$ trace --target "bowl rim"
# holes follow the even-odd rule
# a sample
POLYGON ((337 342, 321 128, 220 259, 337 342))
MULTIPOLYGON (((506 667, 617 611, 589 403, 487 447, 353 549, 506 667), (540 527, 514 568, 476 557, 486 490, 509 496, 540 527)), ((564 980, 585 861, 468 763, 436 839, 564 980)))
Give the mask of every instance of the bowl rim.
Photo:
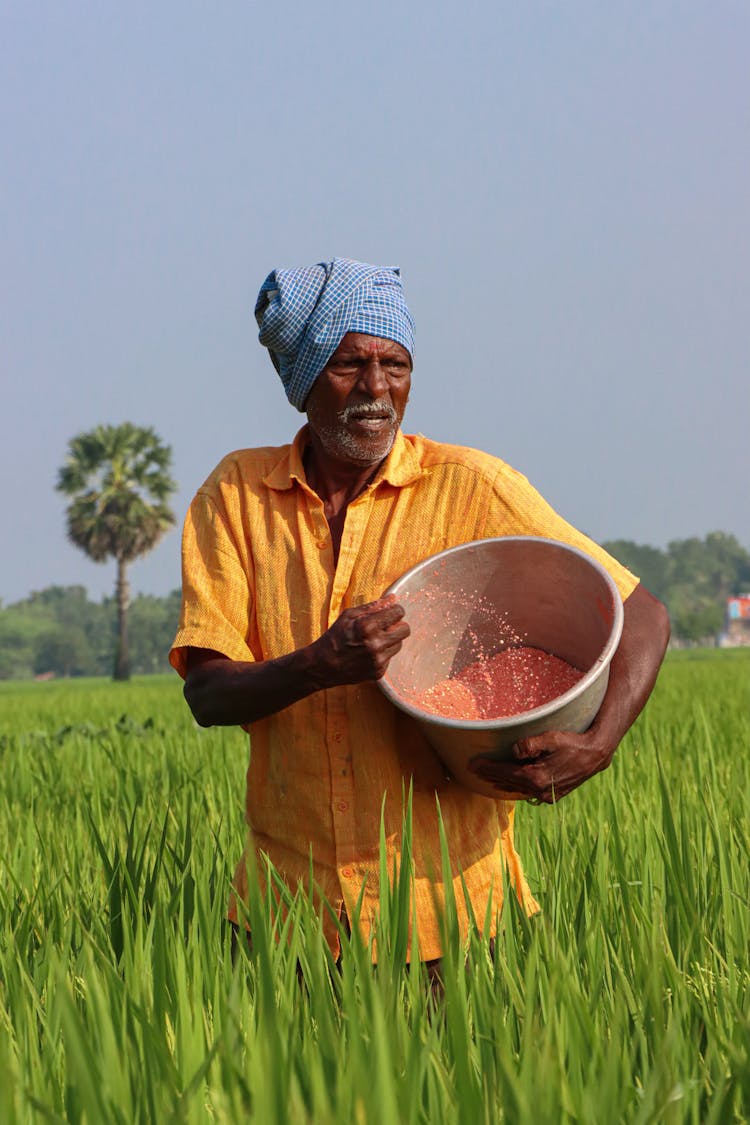
POLYGON ((523 542, 560 548, 588 563, 605 581, 612 595, 614 607, 614 620, 607 642, 594 663, 568 691, 538 707, 500 718, 479 720, 465 719, 454 719, 421 709, 403 699, 388 681, 388 670, 376 683, 385 696, 398 708, 421 722, 452 729, 489 730, 509 730, 522 723, 526 725, 556 714, 583 694, 602 671, 610 664, 620 642, 624 621, 624 613, 622 597, 612 577, 602 564, 582 550, 565 542, 541 536, 516 535, 485 538, 466 542, 429 556, 406 571, 383 592, 382 597, 393 595, 397 597, 400 589, 416 573, 439 560, 470 548, 476 548, 488 544, 523 542))

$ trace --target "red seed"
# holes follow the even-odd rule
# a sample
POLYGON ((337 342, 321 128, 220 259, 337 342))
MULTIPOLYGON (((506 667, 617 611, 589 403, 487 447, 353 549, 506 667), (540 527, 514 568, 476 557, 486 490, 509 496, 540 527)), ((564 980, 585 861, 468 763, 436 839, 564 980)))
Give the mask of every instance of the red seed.
POLYGON ((562 695, 581 679, 583 673, 560 658, 532 646, 519 646, 507 649, 489 658, 480 658, 462 670, 456 677, 442 680, 426 691, 414 697, 413 702, 424 710, 454 719, 487 720, 511 716, 536 708, 562 695))

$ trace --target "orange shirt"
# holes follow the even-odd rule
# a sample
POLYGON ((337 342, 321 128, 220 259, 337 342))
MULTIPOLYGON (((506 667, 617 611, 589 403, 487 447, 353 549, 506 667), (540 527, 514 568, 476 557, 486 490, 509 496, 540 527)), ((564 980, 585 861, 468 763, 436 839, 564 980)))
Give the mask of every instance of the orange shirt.
MULTIPOLYGON (((228 455, 197 493, 186 518, 183 542, 183 608, 170 660, 184 677, 187 646, 213 649, 236 661, 257 661, 281 656, 316 640, 346 608, 376 599, 401 573, 438 551, 478 538, 525 534, 562 540, 587 552, 607 568, 625 599, 638 580, 557 515, 521 474, 488 454, 399 433, 391 453, 373 482, 348 508, 336 566, 322 500, 308 487, 302 461, 305 427, 290 446, 244 450, 228 455)), ((513 843, 514 803, 473 794, 450 779, 416 724, 387 700, 374 682, 320 691, 252 725, 246 801, 248 842, 234 879, 238 895, 245 897, 247 858, 265 852, 293 890, 309 881, 310 863, 318 888, 338 911, 345 904, 350 916, 362 892, 361 929, 366 941, 378 906, 380 821, 383 807, 389 871, 398 863, 404 789, 413 783, 414 889, 420 956, 427 961, 442 954, 434 903, 443 895, 436 800, 438 796, 450 854, 455 895, 463 933, 468 927, 461 876, 478 919, 484 918, 489 894, 500 909, 504 866, 519 898, 529 913, 537 910, 513 843)), ((324 916, 327 938, 337 952, 335 928, 324 916)))

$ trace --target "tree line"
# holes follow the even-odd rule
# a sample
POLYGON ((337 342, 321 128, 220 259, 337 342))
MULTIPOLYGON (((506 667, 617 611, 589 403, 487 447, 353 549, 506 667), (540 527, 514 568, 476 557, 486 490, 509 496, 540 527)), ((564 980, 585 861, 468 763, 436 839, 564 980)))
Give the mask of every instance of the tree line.
MULTIPOLYGON (((116 596, 108 597, 97 603, 90 600, 83 585, 49 587, 11 605, 0 608, 0 679, 29 678, 36 676, 112 676, 118 650, 118 609, 116 596)), ((180 605, 180 591, 176 590, 162 597, 138 594, 129 605, 129 664, 132 672, 138 674, 165 672, 169 669, 168 652, 177 627, 180 605)))
POLYGON ((670 616, 673 640, 708 644, 722 632, 725 620, 726 601, 731 596, 750 591, 750 554, 733 535, 714 530, 702 539, 696 537, 670 542, 665 550, 624 540, 607 541, 602 546, 636 574, 647 588, 667 606, 670 616))

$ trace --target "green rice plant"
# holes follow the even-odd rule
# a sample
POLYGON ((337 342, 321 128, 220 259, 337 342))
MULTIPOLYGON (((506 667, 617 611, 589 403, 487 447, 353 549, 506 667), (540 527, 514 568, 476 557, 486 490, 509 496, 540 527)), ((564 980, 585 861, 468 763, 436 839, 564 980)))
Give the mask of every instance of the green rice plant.
MULTIPOLYGON (((353 917, 350 934, 341 925, 338 961, 323 938, 322 911, 309 885, 290 892, 269 866, 265 896, 252 881, 247 908, 253 947, 233 957, 225 913, 232 870, 244 843, 243 806, 246 739, 240 731, 198 729, 184 705, 176 679, 0 685, 0 1120, 4 1122, 464 1122, 742 1122, 750 1117, 750 828, 745 810, 750 781, 750 652, 671 654, 645 713, 625 739, 611 769, 553 808, 519 807, 517 841, 542 913, 527 919, 509 888, 496 888, 501 910, 493 958, 486 938, 493 907, 462 945, 450 892, 443 907, 443 995, 436 998, 419 961, 412 913, 409 796, 405 793, 401 866, 389 871, 383 858, 376 966, 353 917)), ((445 871, 457 870, 445 847, 441 859, 445 871)))

